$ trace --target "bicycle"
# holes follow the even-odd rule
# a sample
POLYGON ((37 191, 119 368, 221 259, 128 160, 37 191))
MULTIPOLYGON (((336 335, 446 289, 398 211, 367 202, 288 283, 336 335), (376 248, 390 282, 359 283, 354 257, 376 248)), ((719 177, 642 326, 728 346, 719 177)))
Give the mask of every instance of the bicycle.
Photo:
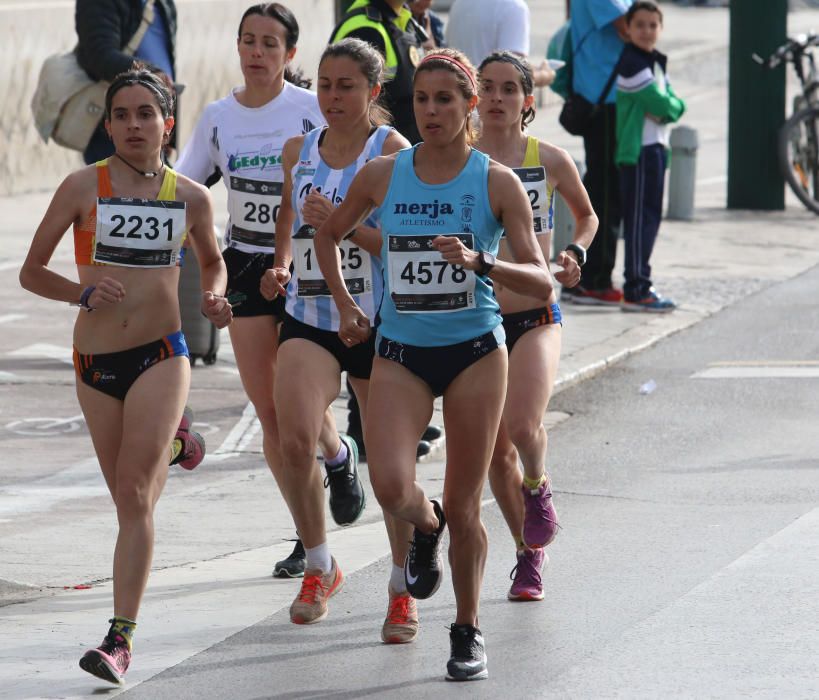
POLYGON ((778 155, 781 171, 790 188, 808 209, 819 215, 819 74, 812 48, 819 46, 819 35, 811 33, 790 38, 766 59, 754 53, 751 57, 758 63, 772 69, 784 62, 792 64, 801 87, 801 93, 794 97, 792 114, 780 128, 778 135, 778 155))

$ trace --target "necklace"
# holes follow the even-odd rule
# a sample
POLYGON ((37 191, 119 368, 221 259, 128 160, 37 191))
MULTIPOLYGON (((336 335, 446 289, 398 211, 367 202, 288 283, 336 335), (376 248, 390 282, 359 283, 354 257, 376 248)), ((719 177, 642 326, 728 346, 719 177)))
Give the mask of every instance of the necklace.
POLYGON ((140 174, 146 178, 155 178, 162 170, 165 164, 161 163, 159 170, 155 171, 144 171, 138 168, 124 158, 118 153, 115 152, 114 155, 118 158, 124 163, 132 169, 140 174))

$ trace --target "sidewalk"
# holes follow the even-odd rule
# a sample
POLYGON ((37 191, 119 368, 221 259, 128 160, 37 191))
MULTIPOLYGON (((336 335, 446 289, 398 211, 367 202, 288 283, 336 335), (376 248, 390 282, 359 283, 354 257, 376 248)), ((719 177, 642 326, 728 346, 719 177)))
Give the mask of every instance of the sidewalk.
MULTIPOLYGON (((675 66, 707 43, 709 56, 726 55, 727 11, 690 10, 664 5, 676 89, 689 101, 685 123, 698 128, 702 145, 699 162, 696 219, 691 222, 663 222, 653 261, 657 288, 677 301, 680 309, 666 316, 622 312, 617 308, 564 306, 563 348, 557 385, 559 391, 598 372, 741 299, 819 264, 819 220, 790 199, 785 212, 728 211, 724 209, 727 106, 726 73, 720 65, 703 75, 692 60, 686 71, 675 66)), ((270 544, 271 539, 291 535, 292 524, 269 474, 252 481, 265 470, 251 416, 220 444, 243 445, 240 459, 208 457, 212 469, 174 477, 161 501, 154 572, 149 583, 139 640, 139 663, 129 675, 129 688, 288 605, 298 584, 269 578, 271 563, 289 552, 290 543, 270 544), (198 532, 187 520, 202 513, 208 532, 198 532)), ((103 496, 82 503, 88 512, 58 510, 47 526, 40 520, 3 521, 3 492, 0 487, 0 538, 3 542, 2 578, 44 589, 30 591, 39 598, 0 609, 0 697, 77 697, 89 692, 89 684, 75 667, 83 645, 98 642, 100 621, 111 612, 110 551, 102 547, 77 549, 80 525, 84 541, 110 541, 113 515, 103 496), (74 583, 93 582, 91 590, 61 590, 69 570, 74 583)), ((33 228, 49 202, 50 192, 1 200, 0 237, 4 242, 0 273, 13 303, 26 297, 16 287, 16 276, 33 228)), ((364 472, 369 505, 361 524, 329 534, 332 548, 344 559, 346 576, 387 555, 386 533, 364 472)), ((194 390, 201 402, 240 389, 226 333, 216 366, 194 371, 194 390)), ((575 156, 582 159, 582 144, 562 133, 556 122, 556 109, 547 102, 533 126, 533 133, 567 148, 575 156)), ((430 495, 440 494, 444 466, 440 449, 419 467, 419 480, 430 495)), ((53 443, 29 444, 24 453, 33 470, 53 459, 53 443)), ((71 366, 49 367, 50 391, 70 393, 71 366)), ((56 263, 69 272, 73 255, 68 234, 55 255, 56 263)), ((93 464, 65 477, 68 484, 99 477, 93 464)), ((0 372, 0 395, 5 403, 13 382, 0 372)), ((222 186, 213 188, 216 212, 225 212, 222 186)), ((340 427, 347 425, 341 400, 334 405, 340 427)), ((548 3, 533 2, 533 21, 548 3)), ((551 426, 566 416, 548 414, 545 421, 551 426)))

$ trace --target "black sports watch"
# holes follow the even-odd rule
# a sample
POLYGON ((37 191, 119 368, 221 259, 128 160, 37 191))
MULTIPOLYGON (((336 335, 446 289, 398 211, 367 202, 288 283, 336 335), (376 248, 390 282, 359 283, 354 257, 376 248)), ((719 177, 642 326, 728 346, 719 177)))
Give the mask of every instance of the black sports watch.
POLYGON ((487 276, 494 267, 496 263, 496 257, 487 251, 479 251, 478 258, 480 267, 477 271, 478 274, 482 276, 487 276))
POLYGON ((578 264, 581 268, 586 263, 587 257, 587 253, 586 249, 579 245, 580 244, 571 243, 566 246, 565 251, 574 253, 577 258, 578 264))

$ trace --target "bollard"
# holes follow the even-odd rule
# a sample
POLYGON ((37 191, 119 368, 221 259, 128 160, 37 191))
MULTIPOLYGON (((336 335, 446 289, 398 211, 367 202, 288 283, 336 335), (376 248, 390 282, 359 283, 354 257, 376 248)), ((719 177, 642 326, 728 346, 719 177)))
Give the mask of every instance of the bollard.
MULTIPOLYGON (((554 199, 554 226, 552 240, 552 260, 565 249, 567 245, 573 241, 575 230, 575 222, 571 211, 565 201, 557 190, 554 199)), ((582 178, 585 172, 585 164, 575 160, 575 164, 582 178)))
POLYGON ((680 220, 692 220, 694 216, 694 204, 696 173, 696 162, 698 146, 698 135, 695 129, 685 126, 677 126, 671 132, 670 137, 671 157, 666 218, 680 220))

